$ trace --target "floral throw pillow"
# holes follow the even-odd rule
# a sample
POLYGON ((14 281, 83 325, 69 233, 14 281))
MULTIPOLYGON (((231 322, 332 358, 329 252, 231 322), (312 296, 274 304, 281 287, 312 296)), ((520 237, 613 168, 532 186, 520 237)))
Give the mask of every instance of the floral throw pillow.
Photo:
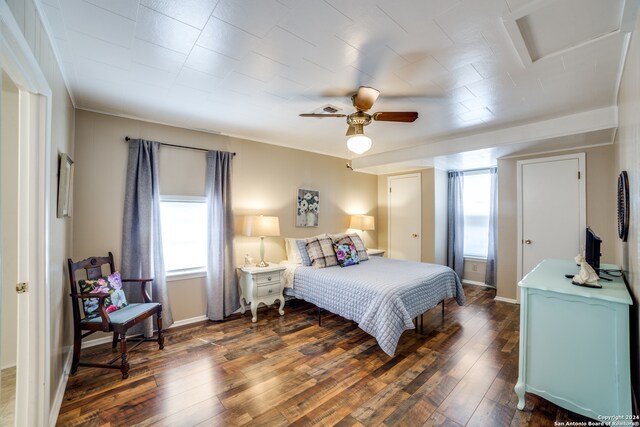
POLYGON ((355 247, 357 251, 360 262, 365 261, 369 259, 366 248, 360 236, 356 233, 351 233, 349 234, 341 234, 332 236, 334 243, 339 244, 343 244, 352 243, 355 247))
MULTIPOLYGON (((80 280, 79 283, 81 293, 108 293, 111 295, 105 299, 104 303, 107 313, 110 313, 126 306, 127 306, 126 297, 122 288, 122 280, 119 272, 115 272, 107 277, 102 277, 95 280, 80 280)), ((83 299, 85 317, 93 317, 99 315, 98 306, 99 298, 83 299)))
POLYGON ((342 267, 358 264, 360 262, 356 248, 353 244, 334 244, 333 246, 335 251, 338 264, 342 267))

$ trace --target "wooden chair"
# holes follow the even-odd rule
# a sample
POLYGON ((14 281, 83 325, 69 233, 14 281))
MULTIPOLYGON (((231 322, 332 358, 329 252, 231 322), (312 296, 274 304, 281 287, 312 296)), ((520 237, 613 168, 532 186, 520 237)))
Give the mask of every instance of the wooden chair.
POLYGON ((94 280, 115 272, 113 256, 110 251, 106 257, 91 257, 74 263, 70 258, 68 262, 74 323, 74 346, 71 373, 75 373, 79 366, 97 367, 115 369, 120 369, 123 379, 128 378, 129 365, 126 333, 129 329, 155 314, 157 318, 157 338, 147 338, 143 337, 132 346, 131 350, 143 342, 157 341, 160 350, 164 349, 164 339, 162 327, 162 305, 156 302, 152 302, 146 290, 146 284, 154 279, 122 279, 123 284, 133 282, 139 282, 144 303, 132 303, 108 314, 104 306, 104 299, 109 297, 109 293, 80 293, 77 282, 76 273, 81 270, 85 270, 87 280, 94 280), (82 339, 98 331, 113 333, 112 349, 115 349, 119 340, 121 354, 105 364, 80 362, 80 356, 82 339), (99 298, 98 304, 99 316, 87 317, 84 309, 83 300, 90 298, 99 298), (103 275, 102 266, 109 265, 109 273, 103 275), (112 364, 119 359, 121 360, 120 366, 112 364))

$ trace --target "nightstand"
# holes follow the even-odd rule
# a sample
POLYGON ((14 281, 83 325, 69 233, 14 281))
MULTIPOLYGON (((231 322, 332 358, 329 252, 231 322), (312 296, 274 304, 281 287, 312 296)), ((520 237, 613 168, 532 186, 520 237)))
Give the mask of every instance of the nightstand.
POLYGON ((286 267, 279 265, 273 264, 267 267, 245 266, 238 268, 240 277, 239 284, 241 312, 244 315, 248 303, 252 313, 252 322, 257 322, 257 309, 260 303, 264 303, 266 306, 273 304, 276 300, 280 300, 279 314, 284 315, 283 307, 285 302, 283 294, 282 274, 286 267))
POLYGON ((380 249, 375 249, 369 248, 371 249, 367 249, 367 253, 369 257, 377 256, 378 257, 383 257, 385 253, 385 251, 380 249))

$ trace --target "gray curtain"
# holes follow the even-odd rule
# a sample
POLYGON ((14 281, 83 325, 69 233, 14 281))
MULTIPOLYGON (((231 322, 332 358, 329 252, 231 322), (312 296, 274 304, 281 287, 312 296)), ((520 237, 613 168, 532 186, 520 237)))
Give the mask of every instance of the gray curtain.
POLYGON ((455 171, 448 171, 448 233, 447 246, 448 252, 447 261, 447 265, 455 271, 462 280, 464 264, 464 224, 463 201, 463 172, 455 171))
POLYGON ((492 287, 496 288, 496 278, 497 266, 496 262, 497 248, 497 216, 498 212, 497 207, 497 168, 489 168, 491 190, 490 188, 490 213, 489 220, 488 243, 488 248, 485 280, 485 284, 492 287))
MULTIPOLYGON (((169 327, 173 322, 168 297, 162 248, 159 197, 158 162, 159 142, 138 139, 129 141, 129 147, 123 222, 121 271, 124 278, 154 278, 152 285, 147 287, 152 299, 162 304, 163 329, 169 327)), ((138 284, 130 284, 124 288, 129 302, 143 302, 138 284)), ((131 330, 134 334, 143 333, 147 336, 152 335, 153 324, 150 318, 146 323, 131 330)))
POLYGON ((235 268, 233 244, 234 222, 232 210, 231 195, 231 182, 233 153, 217 151, 208 151, 207 156, 207 171, 206 192, 208 207, 208 256, 207 279, 207 317, 212 320, 220 320, 236 311, 240 306, 235 268))

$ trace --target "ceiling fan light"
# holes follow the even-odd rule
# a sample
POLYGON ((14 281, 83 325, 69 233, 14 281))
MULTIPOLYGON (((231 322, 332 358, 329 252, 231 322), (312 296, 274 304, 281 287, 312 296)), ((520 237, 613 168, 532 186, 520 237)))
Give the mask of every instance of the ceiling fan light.
POLYGON ((372 140, 364 134, 358 134, 350 137, 347 141, 347 146, 349 150, 357 154, 362 154, 370 149, 372 145, 372 140))

